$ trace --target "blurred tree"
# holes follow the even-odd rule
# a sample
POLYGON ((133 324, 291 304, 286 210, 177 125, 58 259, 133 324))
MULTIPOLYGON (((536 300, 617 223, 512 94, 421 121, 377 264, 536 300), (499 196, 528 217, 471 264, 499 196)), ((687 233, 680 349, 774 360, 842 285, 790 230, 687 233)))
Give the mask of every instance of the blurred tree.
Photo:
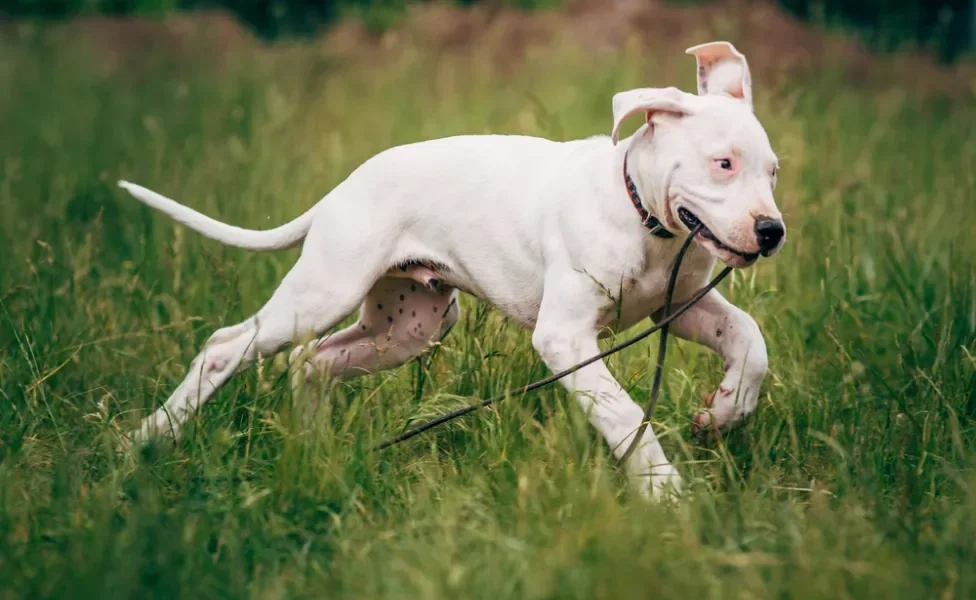
POLYGON ((889 50, 911 44, 933 50, 944 60, 953 60, 961 53, 971 49, 976 38, 976 0, 778 0, 781 5, 795 15, 803 19, 822 23, 828 26, 838 26, 854 29, 875 49, 889 50))

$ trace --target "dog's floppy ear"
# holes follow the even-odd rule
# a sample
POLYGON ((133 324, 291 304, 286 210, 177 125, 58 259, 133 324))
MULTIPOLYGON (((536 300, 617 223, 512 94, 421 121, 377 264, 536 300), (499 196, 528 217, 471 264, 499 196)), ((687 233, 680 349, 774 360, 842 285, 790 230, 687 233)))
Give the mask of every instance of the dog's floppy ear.
POLYGON ((673 87, 666 88, 642 88, 620 92, 614 95, 612 101, 614 122, 612 132, 612 140, 614 145, 618 143, 620 127, 625 120, 637 113, 642 112, 646 114, 646 119, 649 123, 655 113, 665 112, 680 115, 689 114, 689 109, 687 99, 688 95, 673 87))
POLYGON ((686 50, 687 54, 695 55, 697 62, 698 95, 723 94, 742 100, 752 107, 752 93, 751 76, 746 58, 730 42, 716 41, 695 46, 686 50))

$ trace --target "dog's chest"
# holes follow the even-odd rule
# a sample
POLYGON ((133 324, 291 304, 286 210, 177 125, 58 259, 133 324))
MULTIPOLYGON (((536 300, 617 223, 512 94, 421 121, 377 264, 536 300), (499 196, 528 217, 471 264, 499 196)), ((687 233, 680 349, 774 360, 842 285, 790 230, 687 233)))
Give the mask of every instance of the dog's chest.
MULTIPOLYGON (((653 261, 649 261, 646 268, 621 274, 614 278, 621 282, 616 290, 607 290, 608 302, 601 319, 601 325, 618 332, 630 327, 662 308, 665 304, 667 287, 671 273, 671 267, 674 263, 674 256, 656 256, 653 261)), ((707 253, 693 247, 686 255, 681 266, 675 288, 674 303, 679 302, 691 296, 705 283, 713 265, 713 261, 707 253)))

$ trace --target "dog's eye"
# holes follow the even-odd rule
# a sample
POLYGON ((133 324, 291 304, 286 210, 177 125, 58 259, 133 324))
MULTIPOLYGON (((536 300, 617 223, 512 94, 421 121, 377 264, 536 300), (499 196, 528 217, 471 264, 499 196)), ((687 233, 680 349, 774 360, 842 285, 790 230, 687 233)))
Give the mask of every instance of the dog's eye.
POLYGON ((728 171, 732 170, 732 163, 730 159, 726 158, 717 159, 717 163, 720 168, 728 171))

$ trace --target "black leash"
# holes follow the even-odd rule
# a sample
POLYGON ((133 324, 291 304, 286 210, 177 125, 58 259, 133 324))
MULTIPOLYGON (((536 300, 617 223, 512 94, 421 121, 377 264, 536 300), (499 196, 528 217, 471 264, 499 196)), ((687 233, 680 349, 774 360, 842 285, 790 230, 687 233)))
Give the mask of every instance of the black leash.
MULTIPOLYGON (((666 293, 664 312, 664 319, 659 325, 661 333, 653 383, 647 408, 645 410, 643 418, 634 438, 624 454, 619 460, 619 464, 626 464, 628 460, 636 449, 646 430, 655 409, 663 379, 663 370, 666 354, 671 310, 674 290, 680 265, 686 252, 697 233, 704 227, 700 222, 690 233, 684 242, 677 255, 670 275, 666 293)), ((729 272, 731 268, 727 268, 713 281, 718 282, 729 272)), ((694 304, 698 300, 694 300, 688 304, 694 304)))
POLYGON ((400 443, 423 433, 437 426, 498 402, 514 395, 520 395, 553 383, 593 363, 630 346, 659 330, 662 332, 651 397, 642 422, 635 436, 620 462, 625 462, 636 448, 645 431, 656 404, 663 378, 663 368, 666 350, 668 325, 682 315, 714 288, 733 271, 731 267, 725 268, 686 303, 671 314, 671 308, 678 272, 685 253, 702 226, 700 223, 688 236, 676 257, 667 288, 665 306, 665 317, 660 322, 631 338, 569 368, 540 380, 497 396, 457 410, 432 420, 398 435, 373 447, 371 451, 378 451, 400 443))

